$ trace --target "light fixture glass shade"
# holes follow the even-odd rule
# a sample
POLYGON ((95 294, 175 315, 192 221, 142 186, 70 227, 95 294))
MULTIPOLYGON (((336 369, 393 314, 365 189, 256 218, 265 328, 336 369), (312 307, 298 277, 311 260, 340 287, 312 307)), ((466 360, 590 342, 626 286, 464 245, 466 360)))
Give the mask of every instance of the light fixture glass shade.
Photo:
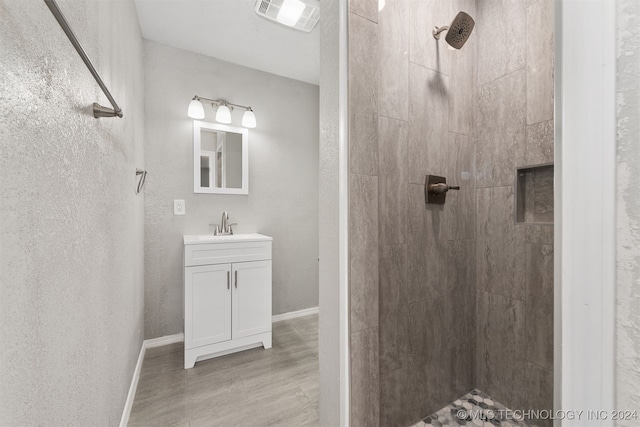
POLYGON ((202 104, 199 100, 195 99, 192 99, 189 105, 188 110, 188 116, 193 119, 204 119, 205 117, 204 109, 202 104))
POLYGON ((225 105, 219 105, 217 109, 216 117, 216 121, 220 123, 228 124, 231 123, 231 113, 229 107, 225 105))
POLYGON ((243 115, 242 122, 242 126, 248 128, 255 128, 256 126, 256 118, 254 113, 251 109, 247 109, 243 115))
POLYGON ((276 18, 278 22, 288 26, 295 26, 305 9, 305 5, 302 1, 298 0, 284 0, 276 18))

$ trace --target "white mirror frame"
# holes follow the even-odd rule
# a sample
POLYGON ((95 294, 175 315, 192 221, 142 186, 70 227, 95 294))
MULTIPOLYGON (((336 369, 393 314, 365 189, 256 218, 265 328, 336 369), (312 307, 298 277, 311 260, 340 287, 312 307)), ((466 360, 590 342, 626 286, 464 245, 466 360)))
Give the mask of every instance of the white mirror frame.
POLYGON ((239 127, 234 127, 221 124, 194 120, 193 125, 193 167, 194 193, 225 194, 233 194, 248 195, 249 165, 248 129, 239 127), (200 164, 201 146, 201 129, 229 132, 242 134, 242 163, 243 167, 242 174, 242 188, 209 188, 200 186, 200 169, 195 166, 200 164))

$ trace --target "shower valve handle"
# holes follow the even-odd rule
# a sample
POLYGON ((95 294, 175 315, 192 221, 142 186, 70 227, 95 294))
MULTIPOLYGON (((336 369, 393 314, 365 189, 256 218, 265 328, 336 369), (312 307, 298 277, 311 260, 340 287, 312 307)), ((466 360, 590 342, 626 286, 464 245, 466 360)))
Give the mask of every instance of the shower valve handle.
POLYGON ((429 187, 429 191, 433 194, 442 194, 447 192, 450 190, 460 190, 460 186, 450 186, 445 183, 434 183, 436 184, 431 184, 429 187))

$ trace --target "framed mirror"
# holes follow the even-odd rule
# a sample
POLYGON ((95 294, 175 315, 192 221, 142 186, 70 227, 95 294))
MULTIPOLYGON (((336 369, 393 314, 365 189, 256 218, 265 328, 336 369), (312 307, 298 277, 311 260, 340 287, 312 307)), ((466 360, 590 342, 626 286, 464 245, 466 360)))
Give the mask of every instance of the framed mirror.
POLYGON ((194 193, 231 194, 248 194, 248 130, 244 128, 234 127, 221 124, 198 121, 194 121, 193 143, 194 147, 194 193))

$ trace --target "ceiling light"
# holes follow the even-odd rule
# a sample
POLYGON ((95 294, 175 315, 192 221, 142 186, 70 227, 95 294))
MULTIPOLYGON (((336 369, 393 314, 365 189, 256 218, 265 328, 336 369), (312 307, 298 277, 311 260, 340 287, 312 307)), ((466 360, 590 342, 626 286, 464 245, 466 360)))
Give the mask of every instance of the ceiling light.
POLYGON ((202 103, 196 98, 198 97, 194 97, 191 101, 188 108, 188 115, 190 118, 197 119, 204 119, 205 117, 204 109, 202 103))
POLYGON ((302 1, 298 0, 284 0, 280 9, 277 16, 277 20, 284 25, 291 26, 295 26, 300 18, 306 6, 302 1))
POLYGON ((227 124, 231 123, 231 112, 228 106, 223 104, 218 106, 215 119, 216 119, 216 121, 220 123, 227 124))
POLYGON ((256 14, 264 18, 300 31, 311 32, 319 21, 320 17, 320 0, 256 0, 254 8, 256 14))
POLYGON ((242 122, 242 126, 248 128, 255 128, 256 126, 256 118, 254 113, 250 106, 245 112, 243 115, 242 122))

